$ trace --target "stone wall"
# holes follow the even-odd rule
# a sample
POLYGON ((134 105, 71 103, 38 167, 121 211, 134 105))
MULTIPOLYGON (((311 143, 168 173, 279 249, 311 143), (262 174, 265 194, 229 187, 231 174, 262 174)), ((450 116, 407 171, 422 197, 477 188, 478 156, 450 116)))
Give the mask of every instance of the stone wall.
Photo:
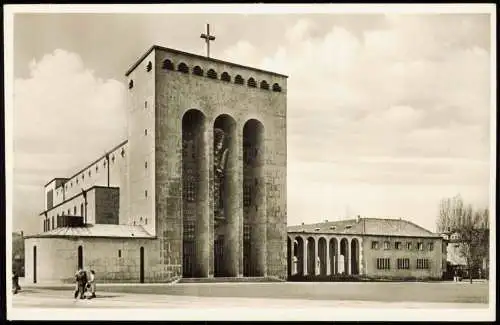
POLYGON ((153 239, 103 238, 73 238, 55 237, 53 238, 27 238, 25 242, 26 272, 26 283, 33 283, 34 266, 33 247, 36 246, 36 255, 37 283, 64 282, 73 282, 78 265, 78 247, 82 245, 83 253, 83 265, 86 270, 93 269, 96 273, 97 282, 140 282, 140 248, 144 247, 144 282, 166 282, 173 279, 173 274, 159 272, 156 266, 159 262, 157 258, 157 251, 153 239))
MULTIPOLYGON (((209 234, 208 254, 209 274, 213 274, 213 190, 213 127, 215 119, 222 114, 228 114, 236 121, 237 129, 236 133, 241 136, 244 124, 251 119, 256 119, 264 125, 266 161, 265 173, 266 181, 266 230, 261 240, 266 242, 266 251, 267 275, 286 277, 286 121, 286 77, 217 62, 194 56, 160 50, 155 50, 155 73, 156 97, 155 101, 156 115, 155 137, 156 141, 156 207, 157 233, 159 237, 162 260, 165 264, 177 268, 181 274, 182 252, 182 166, 181 160, 182 150, 182 120, 184 113, 190 109, 196 109, 202 112, 205 117, 205 140, 207 145, 209 173, 207 210, 209 222, 206 230, 209 234), (161 68, 165 59, 171 60, 176 71, 181 61, 188 66, 189 74, 161 68), (276 82, 281 86, 282 92, 260 89, 259 85, 262 80, 266 80, 270 87, 276 82), (203 69, 205 77, 192 74, 193 67, 199 65, 203 69), (256 79, 257 88, 249 88, 245 82, 251 77, 256 79), (214 69, 217 73, 217 79, 209 79, 206 74, 209 69, 214 69), (228 72, 231 77, 231 82, 221 81, 220 77, 223 72, 228 72), (241 75, 245 81, 244 85, 234 84, 235 75, 241 75)), ((242 217, 243 213, 242 194, 242 186, 233 194, 240 198, 238 216, 241 225, 238 237, 242 243, 242 217)), ((237 150, 239 173, 242 173, 242 145, 237 150)), ((148 60, 144 60, 136 69, 142 69, 148 60)), ((243 246, 237 248, 242 254, 243 246)), ((239 270, 242 271, 241 258, 239 270)))

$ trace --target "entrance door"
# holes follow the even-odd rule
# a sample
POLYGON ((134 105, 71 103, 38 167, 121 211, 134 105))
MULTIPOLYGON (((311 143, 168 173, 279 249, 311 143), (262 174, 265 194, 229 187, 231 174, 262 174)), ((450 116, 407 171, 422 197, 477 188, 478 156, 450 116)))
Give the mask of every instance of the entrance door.
POLYGON ((78 269, 83 269, 83 248, 82 246, 78 246, 78 262, 77 260, 78 265, 78 269))
POLYGON ((186 240, 184 241, 183 242, 183 277, 189 278, 194 277, 195 277, 193 263, 194 265, 195 257, 195 242, 191 240, 186 240))
POLYGON ((37 248, 35 245, 33 248, 33 283, 36 283, 37 281, 37 248))
POLYGON ((224 240, 223 236, 220 236, 215 240, 214 245, 214 276, 223 276, 224 272, 224 267, 223 269, 224 263, 224 240))
POLYGON ((251 276, 251 264, 250 249, 251 249, 249 240, 245 240, 244 243, 244 247, 243 252, 244 256, 243 261, 244 259, 243 272, 244 276, 246 277, 251 276))
POLYGON ((141 247, 140 250, 140 283, 144 283, 144 247, 141 247))

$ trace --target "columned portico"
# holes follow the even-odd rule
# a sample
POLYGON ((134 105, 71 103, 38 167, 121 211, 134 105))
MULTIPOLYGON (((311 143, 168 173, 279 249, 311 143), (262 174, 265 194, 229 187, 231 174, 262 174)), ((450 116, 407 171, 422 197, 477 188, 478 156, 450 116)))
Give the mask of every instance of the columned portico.
POLYGON ((294 236, 290 234, 293 237, 288 237, 287 240, 293 247, 288 257, 288 263, 290 263, 291 275, 314 275, 318 276, 343 274, 348 275, 354 275, 363 274, 362 262, 363 258, 362 240, 359 236, 329 235, 310 234, 294 236))

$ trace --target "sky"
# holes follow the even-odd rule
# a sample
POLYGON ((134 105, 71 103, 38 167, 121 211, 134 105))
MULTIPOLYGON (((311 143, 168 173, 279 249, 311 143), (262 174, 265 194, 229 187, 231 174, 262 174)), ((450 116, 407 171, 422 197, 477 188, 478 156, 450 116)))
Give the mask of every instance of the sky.
POLYGON ((205 45, 200 36, 208 22, 216 40, 211 45, 211 57, 289 75, 287 90, 287 216, 289 225, 337 220, 356 216, 405 218, 434 232, 440 199, 460 194, 469 203, 479 208, 488 207, 490 182, 491 77, 490 16, 485 14, 237 14, 15 14, 13 41, 13 168, 13 231, 38 232, 38 218, 44 207, 43 185, 53 178, 69 176, 126 138, 125 71, 153 44, 205 55, 205 45))

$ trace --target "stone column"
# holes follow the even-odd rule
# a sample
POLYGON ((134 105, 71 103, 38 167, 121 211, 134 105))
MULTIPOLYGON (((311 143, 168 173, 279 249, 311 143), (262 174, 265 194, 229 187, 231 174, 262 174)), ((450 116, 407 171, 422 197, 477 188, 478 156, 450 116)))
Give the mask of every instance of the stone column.
MULTIPOLYGON (((315 275, 316 275, 320 274, 321 262, 319 264, 318 266, 319 250, 319 240, 313 237, 314 245, 315 245, 314 256, 314 271, 315 275)), ((320 260, 321 261, 321 258, 320 260)))
POLYGON ((330 238, 328 238, 326 244, 326 275, 330 275, 331 273, 331 269, 330 252, 330 238))
POLYGON ((241 136, 236 131, 236 125, 232 125, 228 131, 230 137, 224 182, 225 191, 224 196, 224 213, 226 222, 224 250, 225 252, 225 268, 228 276, 235 277, 239 275, 240 247, 240 223, 243 218, 242 201, 242 190, 243 178, 241 172, 243 168, 242 160, 238 159, 239 155, 239 149, 242 149, 242 145, 241 136))
POLYGON ((303 263, 302 261, 303 267, 303 274, 304 276, 308 274, 307 266, 308 256, 308 243, 306 238, 302 237, 303 241, 303 263))
POLYGON ((197 192, 196 216, 197 224, 196 228, 197 243, 196 247, 197 263, 197 272, 200 277, 208 277, 209 273, 210 257, 210 245, 209 240, 210 236, 209 225, 210 208, 209 199, 210 194, 209 185, 209 163, 210 159, 209 158, 213 153, 212 145, 209 140, 210 137, 208 133, 211 129, 205 120, 203 124, 201 132, 201 139, 199 138, 196 140, 203 142, 199 149, 199 164, 198 168, 199 174, 199 182, 197 192))
POLYGON ((347 244, 346 255, 348 260, 347 266, 348 264, 347 269, 345 273, 346 275, 350 275, 351 273, 352 253, 351 249, 351 245, 352 239, 347 238, 347 244))
POLYGON ((359 248, 359 274, 362 275, 364 274, 363 261, 363 245, 362 238, 360 238, 359 240, 358 238, 359 248))

